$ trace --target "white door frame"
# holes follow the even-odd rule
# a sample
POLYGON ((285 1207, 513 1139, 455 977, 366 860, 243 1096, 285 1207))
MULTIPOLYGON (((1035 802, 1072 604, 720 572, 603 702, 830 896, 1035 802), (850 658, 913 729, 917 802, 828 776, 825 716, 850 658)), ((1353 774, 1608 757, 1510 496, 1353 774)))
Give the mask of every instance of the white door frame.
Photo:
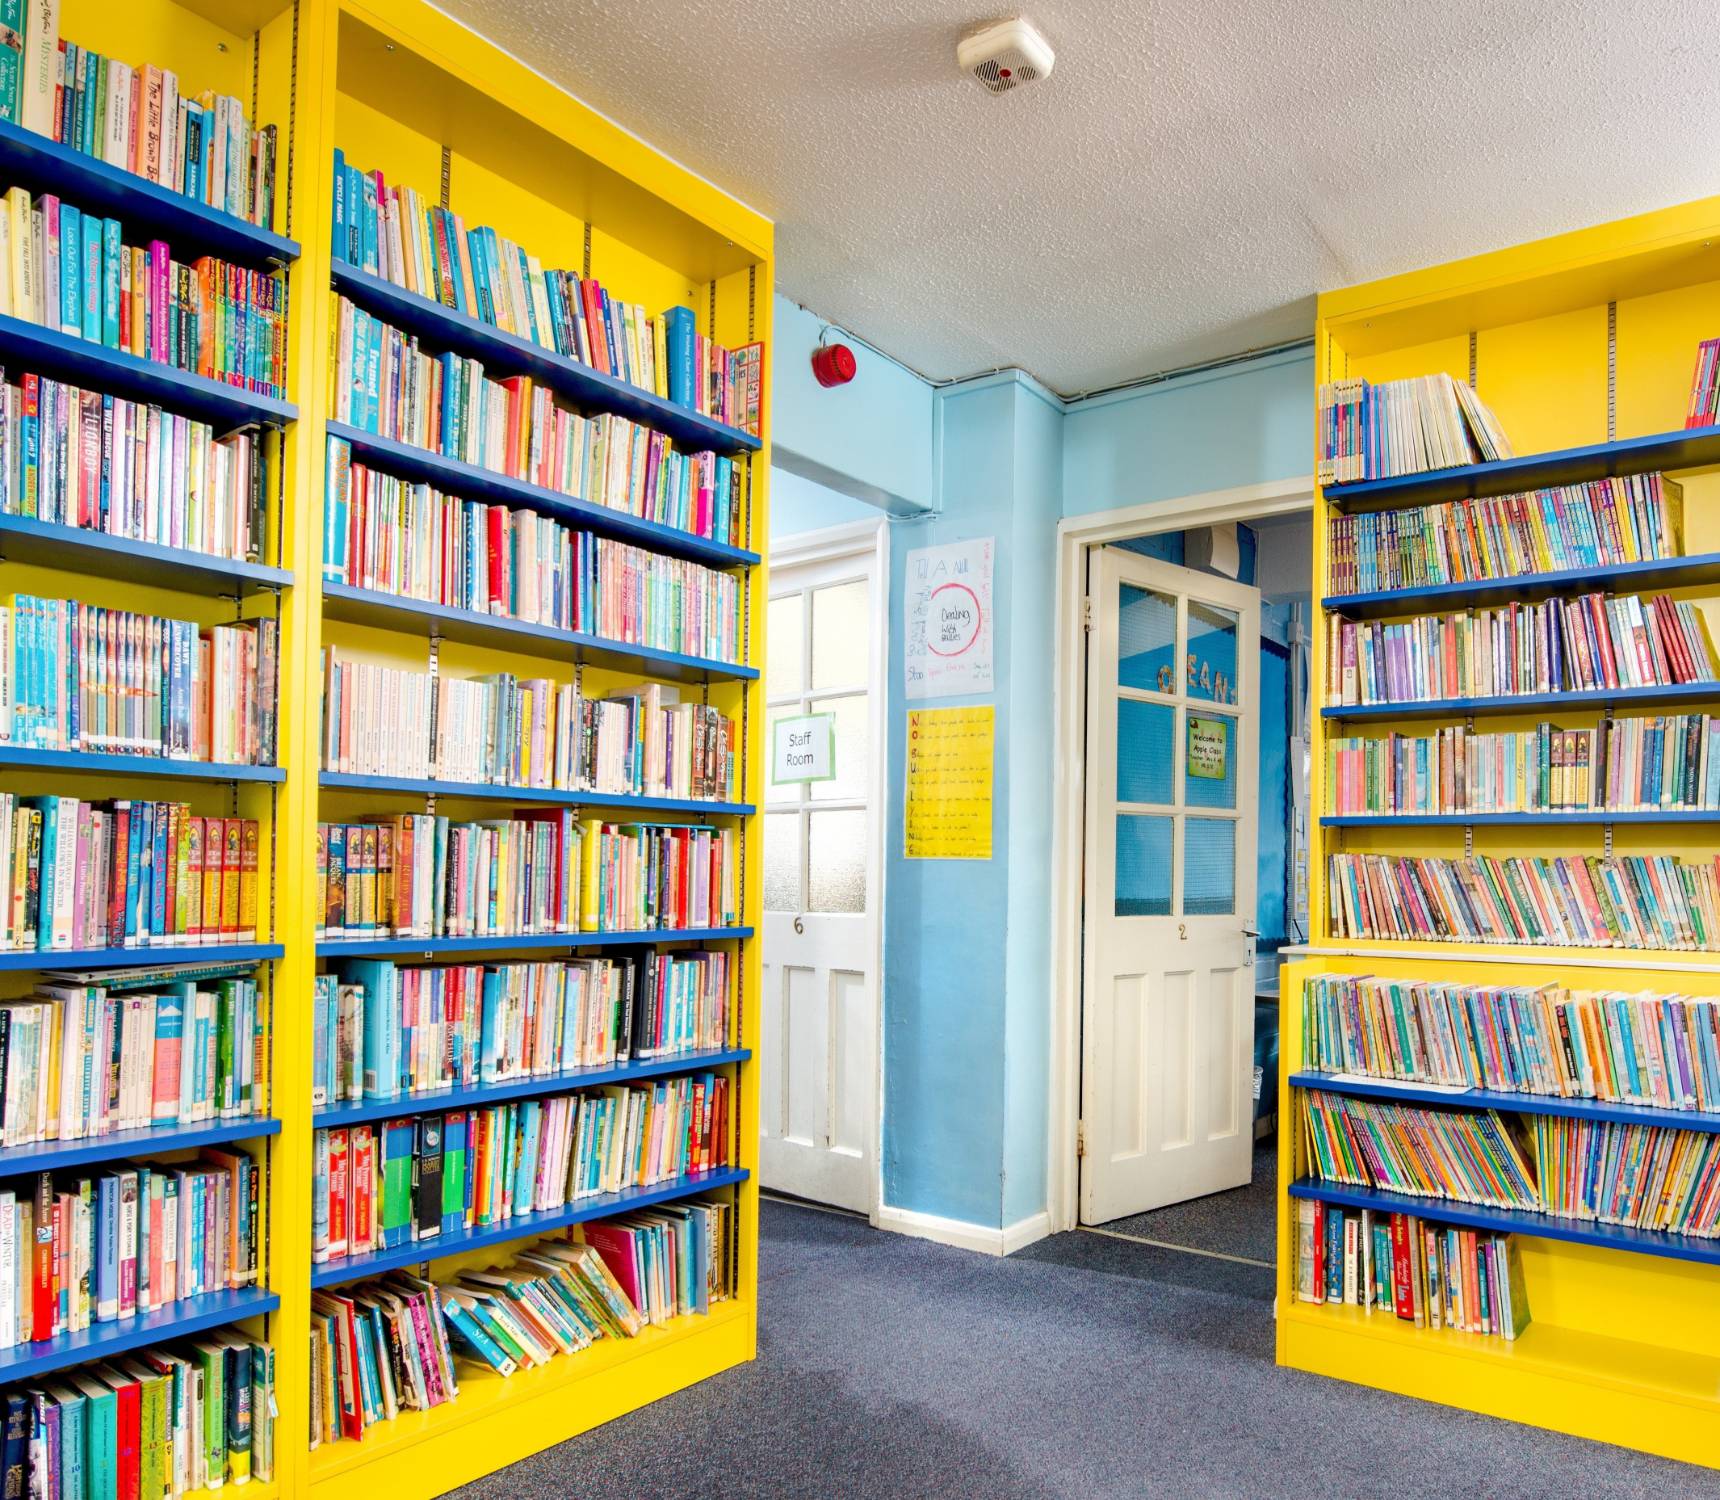
MULTIPOLYGON (((890 588, 888 523, 882 515, 877 521, 864 520, 773 539, 768 549, 769 570, 870 555, 871 667, 868 686, 870 730, 868 804, 874 812, 866 891, 866 950, 873 964, 875 998, 874 1068, 870 1091, 873 1107, 868 1218, 876 1225, 882 1200, 883 1050, 884 994, 883 951, 888 770, 886 760, 888 712, 884 697, 888 675, 888 638, 890 588)), ((769 577, 764 586, 768 601, 769 577)))
POLYGON ((1047 1130, 1050 1231, 1058 1232, 1077 1228, 1079 1179, 1076 1151, 1081 1094, 1082 867, 1084 826, 1085 618, 1088 549, 1153 533, 1299 513, 1312 509, 1314 482, 1312 476, 1219 490, 1064 519, 1058 527, 1053 696, 1055 729, 1052 848, 1051 1039, 1047 1130))

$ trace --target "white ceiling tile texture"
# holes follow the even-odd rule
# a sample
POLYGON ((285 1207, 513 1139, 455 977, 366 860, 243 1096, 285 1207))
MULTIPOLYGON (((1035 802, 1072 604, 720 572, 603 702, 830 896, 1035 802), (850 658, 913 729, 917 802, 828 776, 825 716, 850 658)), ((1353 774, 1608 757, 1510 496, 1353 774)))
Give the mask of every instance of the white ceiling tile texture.
POLYGON ((1720 192, 1720 32, 1712 6, 1688 0, 1223 0, 1029 0, 1024 11, 1057 50, 1050 79, 994 98, 955 69, 955 42, 974 25, 1006 15, 944 0, 883 0, 840 6, 795 0, 441 0, 448 11, 642 137, 777 221, 778 289, 935 379, 1018 364, 1064 395, 1303 336, 1311 330, 1312 293, 1720 192))

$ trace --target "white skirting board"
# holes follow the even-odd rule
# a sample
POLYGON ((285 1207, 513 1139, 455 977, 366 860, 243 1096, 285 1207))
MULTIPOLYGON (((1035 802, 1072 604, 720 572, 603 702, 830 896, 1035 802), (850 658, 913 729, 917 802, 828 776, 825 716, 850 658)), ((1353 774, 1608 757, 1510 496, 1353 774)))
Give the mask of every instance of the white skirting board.
POLYGON ((1043 1211, 1001 1228, 981 1225, 880 1204, 875 1222, 877 1228, 993 1256, 1007 1255, 1051 1234, 1049 1212, 1043 1211))

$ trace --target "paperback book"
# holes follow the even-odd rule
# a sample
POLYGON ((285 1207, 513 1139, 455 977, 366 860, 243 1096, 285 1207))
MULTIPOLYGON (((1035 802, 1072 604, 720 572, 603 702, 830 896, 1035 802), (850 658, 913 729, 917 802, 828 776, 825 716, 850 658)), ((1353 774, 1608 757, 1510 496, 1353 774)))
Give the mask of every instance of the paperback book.
POLYGON ((730 1080, 711 1071, 629 1087, 621 1085, 313 1132, 313 1261, 324 1263, 407 1245, 447 1240, 453 1254, 463 1233, 531 1214, 552 1213, 587 1200, 633 1188, 654 1186, 730 1164, 730 1080))
POLYGON ((1516 1339, 1530 1321, 1526 1282, 1516 1237, 1443 1225, 1412 1215, 1348 1209, 1315 1199, 1294 1199, 1296 1240, 1296 1300, 1303 1303, 1352 1306, 1417 1327, 1516 1339))
POLYGON ((1440 858, 1333 852, 1328 858, 1328 901, 1333 937, 1418 942, 1479 942, 1673 951, 1712 950, 1720 945, 1720 892, 1715 861, 1687 862, 1669 855, 1440 858))
POLYGON ((1332 516, 1328 523, 1328 591, 1335 595, 1379 592, 1619 565, 1683 555, 1683 493, 1681 484, 1659 473, 1608 478, 1495 497, 1471 498, 1414 508, 1332 516))
POLYGON ((337 974, 318 975, 315 989, 312 1104, 321 1107, 568 1074, 633 1061, 655 1060, 728 1045, 733 965, 725 952, 646 947, 621 956, 518 963, 404 966, 385 960, 348 960, 337 974))
POLYGON ((1317 481, 1324 487, 1508 459, 1514 452, 1492 412, 1468 385, 1442 373, 1385 382, 1350 379, 1322 384, 1318 397, 1318 438, 1317 481))

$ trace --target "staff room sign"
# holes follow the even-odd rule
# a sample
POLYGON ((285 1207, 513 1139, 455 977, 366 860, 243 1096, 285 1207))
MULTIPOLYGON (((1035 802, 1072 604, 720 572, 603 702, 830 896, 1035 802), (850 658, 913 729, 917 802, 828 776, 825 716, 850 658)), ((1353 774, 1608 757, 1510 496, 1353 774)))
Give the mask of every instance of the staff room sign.
POLYGON ((781 785, 834 780, 834 713, 816 713, 776 719, 773 725, 771 780, 774 785, 781 785))
POLYGON ((992 596, 994 539, 988 537, 909 551, 907 555, 905 685, 909 699, 990 693, 994 690, 992 596))

